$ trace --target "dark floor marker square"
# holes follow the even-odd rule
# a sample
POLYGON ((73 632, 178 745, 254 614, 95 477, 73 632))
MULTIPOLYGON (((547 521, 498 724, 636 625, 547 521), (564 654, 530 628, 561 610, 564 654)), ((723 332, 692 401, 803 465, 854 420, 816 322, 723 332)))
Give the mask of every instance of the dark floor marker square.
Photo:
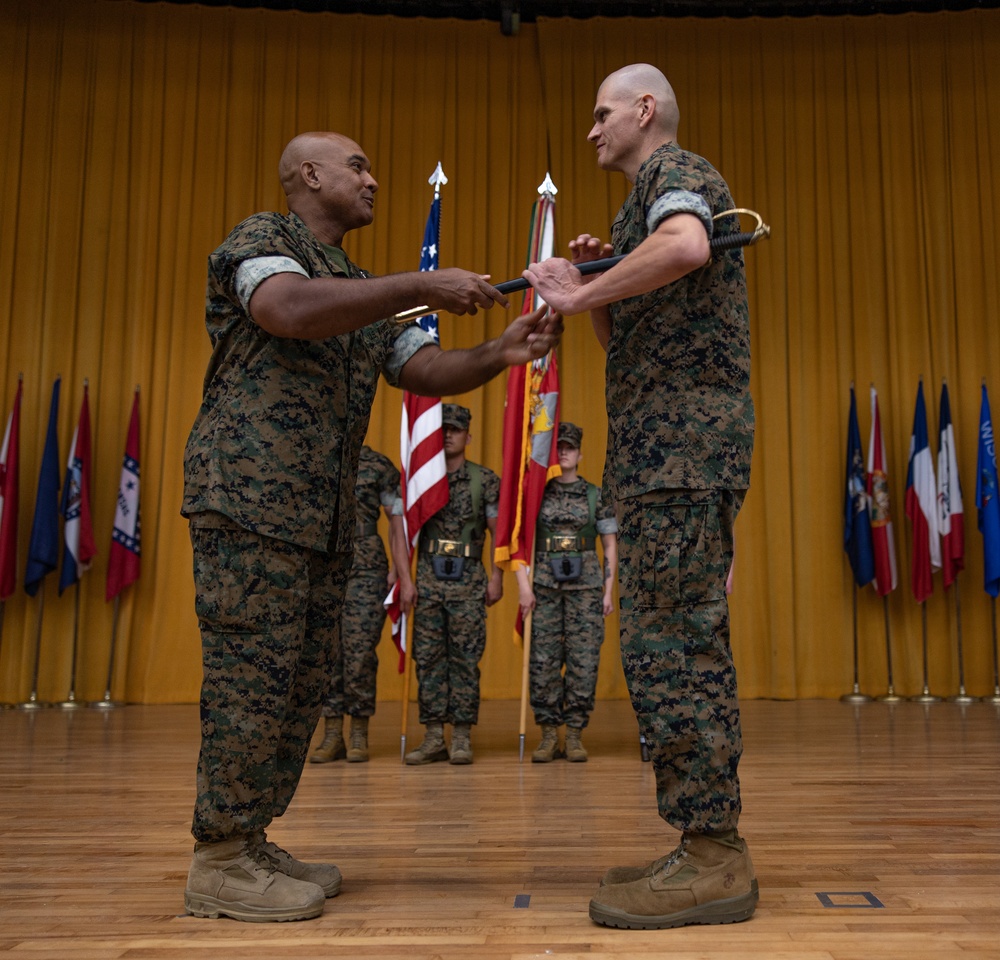
POLYGON ((869 892, 821 892, 816 894, 822 905, 829 908, 884 908, 884 904, 879 899, 869 892))

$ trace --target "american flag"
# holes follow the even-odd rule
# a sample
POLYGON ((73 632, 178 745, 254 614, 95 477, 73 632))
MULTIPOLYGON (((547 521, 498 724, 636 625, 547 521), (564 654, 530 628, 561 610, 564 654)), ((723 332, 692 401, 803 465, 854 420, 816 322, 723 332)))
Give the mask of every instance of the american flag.
MULTIPOLYGON (((443 444, 440 398, 429 398, 404 391, 401 418, 400 451, 403 518, 409 554, 411 560, 421 528, 426 521, 448 503, 449 491, 443 444)), ((440 198, 436 190, 425 229, 419 268, 420 272, 436 270, 438 265, 438 244, 440 233, 440 198)), ((399 669, 403 669, 405 646, 398 602, 398 585, 394 585, 387 599, 388 612, 393 625, 393 637, 401 654, 399 669)), ((434 312, 418 319, 420 326, 438 340, 438 316, 434 312)), ((432 182, 441 174, 439 165, 432 182)))

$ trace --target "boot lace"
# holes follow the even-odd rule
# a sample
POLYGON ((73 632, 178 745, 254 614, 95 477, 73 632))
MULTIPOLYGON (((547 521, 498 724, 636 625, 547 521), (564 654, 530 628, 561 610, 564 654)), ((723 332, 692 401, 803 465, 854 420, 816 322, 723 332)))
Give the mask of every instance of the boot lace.
POLYGON ((684 836, 676 848, 668 854, 658 860, 654 865, 652 872, 654 874, 666 872, 681 861, 687 858, 688 837, 684 836))
POLYGON ((247 838, 245 846, 245 854, 256 866, 260 870, 269 876, 279 871, 279 859, 266 849, 269 845, 279 852, 283 852, 273 844, 268 843, 261 835, 255 835, 247 838))

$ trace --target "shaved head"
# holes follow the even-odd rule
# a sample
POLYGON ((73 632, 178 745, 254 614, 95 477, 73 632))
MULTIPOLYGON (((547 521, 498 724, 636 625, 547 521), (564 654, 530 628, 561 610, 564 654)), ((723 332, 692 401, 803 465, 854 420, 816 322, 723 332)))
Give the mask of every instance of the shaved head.
POLYGON ((627 65, 611 74, 603 81, 597 99, 637 100, 645 96, 651 96, 657 105, 652 120, 653 128, 672 139, 676 137, 679 121, 679 111, 674 91, 663 73, 653 65, 645 63, 627 65))
POLYGON ((287 197, 292 197, 302 185, 301 176, 301 166, 304 162, 323 159, 330 155, 331 151, 363 154, 361 148, 350 138, 335 132, 306 132, 296 136, 286 145, 279 162, 279 178, 283 189, 287 197))

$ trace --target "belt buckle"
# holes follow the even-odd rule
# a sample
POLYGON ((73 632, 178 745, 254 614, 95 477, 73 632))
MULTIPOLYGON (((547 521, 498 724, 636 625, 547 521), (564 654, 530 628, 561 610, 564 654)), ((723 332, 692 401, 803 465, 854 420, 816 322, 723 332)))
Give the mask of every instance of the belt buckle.
POLYGON ((458 556, 459 552, 460 542, 443 540, 438 542, 438 554, 446 556, 458 556))
POLYGON ((568 552, 576 549, 576 537, 568 536, 555 537, 555 549, 558 551, 568 552))

